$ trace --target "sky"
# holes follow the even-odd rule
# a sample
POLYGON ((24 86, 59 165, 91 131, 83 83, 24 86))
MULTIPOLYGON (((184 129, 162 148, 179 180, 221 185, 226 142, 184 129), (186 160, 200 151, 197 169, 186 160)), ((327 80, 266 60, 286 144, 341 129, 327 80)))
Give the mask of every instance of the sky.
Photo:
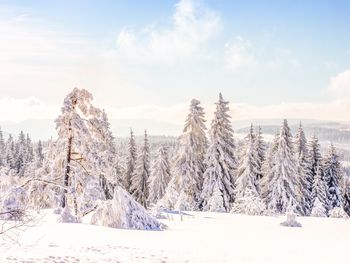
POLYGON ((0 121, 21 121, 33 119, 53 119, 57 117, 64 98, 74 87, 85 88, 93 94, 95 105, 105 109, 111 119, 144 119, 176 124, 182 124, 187 113, 189 101, 194 97, 202 102, 210 120, 219 91, 230 103, 233 120, 257 118, 305 118, 327 120, 349 121, 350 109, 350 1, 315 0, 305 1, 243 1, 215 0, 144 1, 43 0, 0 0, 0 121))

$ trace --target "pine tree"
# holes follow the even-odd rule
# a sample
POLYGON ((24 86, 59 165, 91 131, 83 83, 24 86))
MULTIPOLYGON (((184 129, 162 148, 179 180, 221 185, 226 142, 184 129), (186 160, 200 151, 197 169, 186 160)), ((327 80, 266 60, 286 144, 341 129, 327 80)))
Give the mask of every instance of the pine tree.
POLYGON ((0 128, 0 167, 2 166, 6 166, 6 147, 4 139, 3 134, 1 127, 0 128))
POLYGON ((39 168, 43 166, 44 157, 43 148, 41 140, 39 140, 36 148, 35 155, 36 157, 37 167, 39 167, 39 168))
POLYGON ((192 99, 190 107, 190 112, 187 117, 183 132, 179 139, 179 147, 175 162, 174 175, 174 185, 177 190, 179 199, 177 201, 176 207, 182 210, 199 210, 201 202, 200 197, 203 181, 203 173, 205 169, 204 158, 207 146, 207 139, 205 133, 206 128, 205 126, 204 111, 198 100, 192 99))
POLYGON ((7 141, 6 142, 6 151, 5 155, 7 166, 11 169, 15 169, 15 143, 11 134, 10 134, 7 141))
POLYGON ((253 215, 258 215, 262 213, 265 209, 264 205, 259 195, 259 191, 260 163, 258 148, 256 148, 256 138, 253 131, 253 127, 251 124, 250 132, 245 138, 245 143, 243 155, 240 161, 239 166, 237 170, 237 179, 236 179, 234 192, 235 200, 232 208, 232 212, 253 215))
POLYGON ((348 176, 344 178, 344 182, 343 197, 343 207, 345 212, 350 216, 350 176, 349 178, 348 176))
POLYGON ((30 163, 33 162, 34 158, 34 154, 33 145, 31 138, 30 139, 29 134, 27 134, 26 137, 26 141, 25 145, 26 151, 26 155, 25 159, 26 163, 30 163))
POLYGON ((130 193, 132 193, 131 189, 131 185, 132 181, 131 179, 134 173, 136 162, 137 157, 137 153, 136 144, 134 136, 132 129, 130 129, 129 149, 128 154, 127 166, 125 176, 123 182, 124 180, 124 186, 126 190, 130 193))
POLYGON ((335 148, 332 143, 324 160, 323 166, 324 168, 324 176, 327 189, 328 193, 329 206, 328 210, 332 210, 333 208, 342 206, 342 198, 340 185, 342 178, 341 167, 337 153, 335 148))
POLYGON ((258 172, 258 179, 262 179, 263 175, 263 164, 265 160, 266 150, 266 144, 263 139, 262 134, 261 127, 259 126, 256 132, 255 137, 255 141, 254 146, 257 152, 257 156, 258 172))
POLYGON ((266 181, 264 191, 266 191, 264 195, 266 198, 267 208, 273 213, 279 213, 277 214, 285 213, 289 205, 298 206, 299 202, 298 189, 297 190, 298 180, 296 166, 296 161, 293 154, 293 149, 292 136, 286 119, 284 121, 280 131, 277 142, 277 149, 273 156, 273 165, 265 179, 266 181))
POLYGON ((148 140, 147 131, 145 131, 144 140, 144 144, 142 148, 136 163, 136 167, 132 179, 131 190, 133 194, 132 195, 135 199, 138 202, 146 208, 148 204, 149 189, 148 182, 150 175, 150 155, 149 144, 148 140))
POLYGON ((303 129, 301 123, 300 124, 298 131, 295 137, 295 145, 294 149, 297 162, 297 169, 299 177, 300 198, 301 204, 300 204, 302 211, 302 215, 308 215, 311 213, 312 205, 312 190, 313 178, 311 173, 311 169, 309 154, 306 137, 303 129))
POLYGON ((323 204, 323 207, 327 210, 329 206, 328 197, 326 186, 326 182, 324 180, 324 173, 322 163, 322 157, 320 151, 320 145, 318 141, 318 139, 314 134, 311 139, 309 148, 310 150, 310 163, 312 178, 313 178, 312 187, 311 192, 312 190, 312 204, 316 203, 315 202, 316 197, 318 197, 319 201, 323 204))
POLYGON ((149 197, 148 199, 149 203, 154 203, 154 204, 158 201, 164 196, 166 189, 171 177, 170 170, 170 166, 168 158, 167 150, 165 146, 160 146, 158 156, 153 165, 151 175, 149 179, 149 197))
POLYGON ((22 176, 24 175, 26 166, 28 152, 27 154, 27 145, 26 138, 22 130, 19 135, 18 139, 15 145, 15 154, 14 158, 15 164, 15 170, 18 175, 22 176))
POLYGON ((230 120, 228 101, 225 101, 220 92, 219 100, 216 104, 216 111, 214 114, 214 118, 211 124, 210 135, 210 143, 206 157, 206 162, 207 168, 204 174, 204 181, 202 195, 203 201, 203 211, 215 211, 223 209, 225 211, 230 211, 232 203, 234 199, 234 182, 237 163, 235 156, 235 145, 233 137, 233 131, 230 120), (215 202, 211 199, 215 197, 215 202))

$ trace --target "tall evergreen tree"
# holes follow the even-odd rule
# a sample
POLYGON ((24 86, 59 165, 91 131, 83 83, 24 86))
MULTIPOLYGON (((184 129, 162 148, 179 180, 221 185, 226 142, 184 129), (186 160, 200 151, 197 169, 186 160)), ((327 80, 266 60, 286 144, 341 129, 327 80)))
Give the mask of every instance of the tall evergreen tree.
POLYGON ((157 202, 164 196, 166 188, 170 180, 171 175, 170 172, 170 166, 168 156, 167 149, 164 145, 159 148, 159 149, 157 158, 153 164, 151 175, 149 179, 149 203, 155 203, 157 202))
POLYGON ((1 127, 0 128, 0 167, 2 166, 6 166, 6 147, 4 139, 3 134, 1 127))
POLYGON ((205 169, 204 158, 207 146, 207 139, 205 133, 206 128, 205 125, 204 111, 197 99, 192 99, 190 106, 190 112, 187 117, 183 132, 179 139, 179 147, 174 166, 174 185, 178 193, 178 199, 175 205, 178 208, 184 210, 196 210, 200 208, 200 204, 201 202, 200 197, 203 181, 203 173, 205 169))
POLYGON ((322 203, 323 207, 327 210, 329 206, 327 190, 326 185, 326 183, 324 179, 324 173, 322 163, 322 158, 320 150, 320 145, 318 139, 314 134, 311 139, 309 148, 310 150, 310 163, 312 178, 313 178, 312 187, 311 192, 312 190, 312 204, 314 205, 316 197, 318 197, 318 200, 322 203))
POLYGON ((235 153, 235 143, 233 137, 233 130, 231 124, 229 112, 229 102, 224 100, 220 92, 219 100, 216 104, 216 111, 214 114, 214 118, 211 124, 210 135, 210 143, 206 157, 206 162, 207 168, 204 174, 204 182, 202 194, 203 201, 203 210, 208 211, 216 211, 220 210, 229 211, 234 200, 234 183, 237 164, 235 153))
POLYGON ((258 179, 262 179, 263 175, 263 164, 265 160, 266 150, 267 147, 265 142, 264 142, 262 134, 261 127, 259 126, 256 131, 254 143, 254 146, 257 152, 257 156, 258 172, 258 179))
POLYGON ((130 136, 128 145, 129 147, 128 151, 128 155, 127 166, 125 176, 123 182, 124 180, 124 186, 126 190, 130 193, 132 193, 131 189, 132 177, 135 169, 137 156, 137 151, 136 144, 134 136, 132 129, 130 129, 130 136))
POLYGON ((35 154, 37 163, 37 167, 42 167, 43 165, 44 157, 42 141, 40 140, 39 139, 36 149, 35 154))
POLYGON ((150 152, 147 131, 145 131, 144 140, 144 144, 142 148, 136 163, 136 167, 132 179, 131 190, 133 194, 132 194, 136 201, 138 202, 146 208, 147 208, 148 203, 149 189, 148 182, 150 175, 150 152))
POLYGON ((25 171, 27 160, 28 152, 26 138, 22 130, 19 135, 18 139, 15 145, 15 158, 14 156, 15 162, 15 170, 18 175, 23 176, 25 171))
POLYGON ((295 137, 295 145, 294 149, 297 162, 297 168, 299 179, 300 197, 302 213, 304 215, 308 215, 311 213, 312 205, 312 189, 313 179, 311 171, 311 167, 310 163, 309 152, 307 144, 307 140, 303 129, 301 123, 300 124, 298 131, 295 137))
POLYGON ((266 177, 266 184, 264 189, 266 198, 267 208, 273 213, 285 213, 289 205, 297 207, 300 204, 297 186, 298 186, 298 180, 296 166, 296 161, 293 154, 293 147, 292 136, 286 119, 284 120, 283 125, 280 130, 277 143, 277 149, 273 156, 273 165, 266 177))
POLYGON ((15 143, 11 134, 10 134, 6 142, 6 151, 5 155, 7 166, 11 169, 15 169, 15 143))
POLYGON ((343 207, 345 212, 350 216, 350 177, 348 176, 347 175, 344 179, 343 197, 343 207))
POLYGON ((31 139, 28 133, 26 136, 26 141, 25 145, 26 149, 26 157, 25 159, 27 163, 29 163, 33 162, 34 158, 34 153, 33 144, 31 139))
POLYGON ((243 154, 239 163, 239 166, 237 170, 237 179, 236 179, 234 192, 235 200, 232 208, 232 212, 246 214, 254 215, 258 215, 262 213, 265 209, 264 203, 262 201, 259 195, 259 182, 260 170, 259 155, 258 148, 256 148, 256 138, 253 131, 253 127, 251 124, 250 132, 245 138, 245 144, 243 154))
POLYGON ((329 149, 327 155, 325 156, 323 165, 325 181, 328 193, 329 207, 328 209, 331 210, 336 207, 342 207, 342 199, 341 190, 340 186, 342 178, 341 165, 339 161, 339 156, 337 155, 335 147, 332 144, 329 149))

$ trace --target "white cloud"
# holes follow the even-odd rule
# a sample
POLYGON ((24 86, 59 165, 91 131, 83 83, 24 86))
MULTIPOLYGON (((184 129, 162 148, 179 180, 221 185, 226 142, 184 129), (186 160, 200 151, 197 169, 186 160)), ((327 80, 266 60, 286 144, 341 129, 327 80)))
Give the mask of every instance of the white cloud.
POLYGON ((340 73, 336 76, 331 78, 330 84, 330 88, 333 93, 337 98, 342 99, 346 99, 350 100, 350 70, 346 70, 346 71, 340 73))
POLYGON ((227 68, 235 70, 236 69, 248 66, 251 66, 256 64, 256 60, 252 46, 249 41, 246 40, 239 36, 225 44, 225 48, 224 61, 227 68))
POLYGON ((131 28, 126 28, 119 33, 117 40, 118 52, 125 57, 139 61, 171 63, 197 55, 199 56, 206 43, 217 33, 220 27, 220 17, 213 11, 202 5, 199 1, 193 0, 181 0, 175 6, 175 8, 170 28, 161 27, 161 26, 146 27, 134 32, 131 28))
POLYGON ((59 113, 60 107, 58 106, 50 105, 43 102, 35 97, 31 96, 33 97, 19 98, 4 97, 0 99, 0 121, 7 121, 11 120, 12 121, 19 122, 28 119, 53 119, 57 117, 59 113))

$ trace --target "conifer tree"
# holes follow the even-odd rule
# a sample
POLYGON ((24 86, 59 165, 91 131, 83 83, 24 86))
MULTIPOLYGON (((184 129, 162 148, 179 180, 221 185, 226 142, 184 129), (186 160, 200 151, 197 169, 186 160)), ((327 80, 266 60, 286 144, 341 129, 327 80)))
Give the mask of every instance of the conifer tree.
POLYGON ((15 154, 14 158, 15 164, 15 170, 18 175, 23 176, 25 171, 27 160, 28 152, 26 138, 22 130, 19 135, 18 139, 15 145, 15 154))
POLYGON ((345 212, 350 216, 350 176, 349 178, 348 176, 344 178, 343 199, 343 207, 345 212))
POLYGON ((253 215, 258 215, 262 213, 265 209, 264 203, 262 201, 259 195, 259 179, 260 173, 258 149, 255 142, 256 138, 254 135, 253 127, 251 124, 250 132, 245 138, 245 144, 243 154, 239 163, 239 166, 237 170, 237 179, 236 179, 234 192, 235 200, 232 208, 232 212, 253 215))
POLYGON ((151 175, 149 179, 149 200, 148 198, 149 203, 154 203, 154 204, 161 199, 164 195, 171 176, 170 173, 170 166, 166 147, 164 145, 159 148, 159 149, 157 158, 153 164, 151 175))
POLYGON ((257 152, 257 156, 258 172, 258 179, 262 179, 263 175, 263 164, 265 160, 266 150, 267 147, 265 142, 264 142, 262 134, 261 127, 259 126, 256 132, 255 137, 254 146, 257 152))
POLYGON ((6 166, 6 147, 4 139, 3 134, 1 127, 0 128, 0 167, 2 166, 6 166))
POLYGON ((10 134, 7 141, 6 142, 6 151, 5 155, 7 166, 11 169, 15 169, 15 143, 11 134, 10 134))
POLYGON ((324 180, 324 173, 322 163, 322 158, 320 150, 320 145, 318 141, 318 139, 314 134, 311 139, 309 148, 310 150, 310 163, 312 178, 313 178, 312 187, 311 192, 312 190, 312 204, 316 203, 315 202, 316 197, 318 197, 319 201, 323 204, 323 207, 327 210, 329 206, 327 190, 326 186, 326 182, 324 180))
MULTIPOLYGON (((264 195, 265 196, 268 210, 273 213, 285 213, 289 205, 298 207, 299 203, 299 198, 297 186, 298 186, 298 180, 296 166, 296 161, 293 154, 293 149, 292 136, 286 119, 284 121, 280 131, 277 142, 277 148, 275 153, 273 156, 273 162, 272 167, 265 179, 266 181, 264 191, 266 191, 264 195)), ((299 208, 297 208, 298 212, 299 208)))
POLYGON ((174 185, 173 185, 178 193, 178 200, 174 206, 182 210, 199 210, 201 202, 200 197, 203 181, 203 173, 205 169, 204 158, 207 146, 207 139, 205 133, 206 128, 205 126, 204 111, 197 99, 192 99, 190 106, 190 112, 187 117, 183 132, 179 139, 179 148, 176 157, 174 168, 174 185))
POLYGON ((295 155, 297 162, 297 168, 299 179, 300 197, 302 213, 304 215, 308 215, 311 213, 312 205, 312 188, 313 180, 310 167, 311 169, 309 154, 306 137, 303 129, 301 123, 300 123, 298 131, 295 137, 294 148, 295 155))
POLYGON ((235 145, 233 137, 233 130, 231 124, 229 112, 229 102, 224 100, 220 92, 219 100, 216 104, 216 111, 214 114, 214 118, 211 124, 210 135, 210 143, 206 157, 206 162, 207 168, 204 174, 204 181, 202 195, 204 211, 217 211, 219 210, 230 211, 232 203, 234 199, 234 183, 237 164, 235 153, 235 145))
POLYGON ((132 129, 130 129, 130 136, 128 145, 129 147, 128 155, 127 166, 125 176, 123 182, 124 180, 124 186, 126 190, 130 193, 132 193, 131 188, 132 179, 131 179, 134 173, 136 162, 137 157, 137 153, 136 144, 134 136, 132 129))
POLYGON ((133 194, 132 195, 135 199, 138 202, 146 208, 148 204, 149 189, 148 182, 150 175, 150 155, 149 144, 148 140, 147 131, 145 131, 144 138, 144 144, 142 148, 136 163, 136 167, 132 179, 131 190, 133 194))
POLYGON ((39 140, 37 145, 35 153, 37 165, 37 167, 42 167, 43 165, 44 157, 42 141, 40 140, 39 140))
POLYGON ((335 148, 332 143, 329 149, 327 154, 324 160, 323 166, 324 170, 324 176, 328 193, 329 206, 328 210, 332 210, 333 208, 342 206, 342 198, 340 184, 341 186, 342 176, 341 167, 337 153, 335 148))

